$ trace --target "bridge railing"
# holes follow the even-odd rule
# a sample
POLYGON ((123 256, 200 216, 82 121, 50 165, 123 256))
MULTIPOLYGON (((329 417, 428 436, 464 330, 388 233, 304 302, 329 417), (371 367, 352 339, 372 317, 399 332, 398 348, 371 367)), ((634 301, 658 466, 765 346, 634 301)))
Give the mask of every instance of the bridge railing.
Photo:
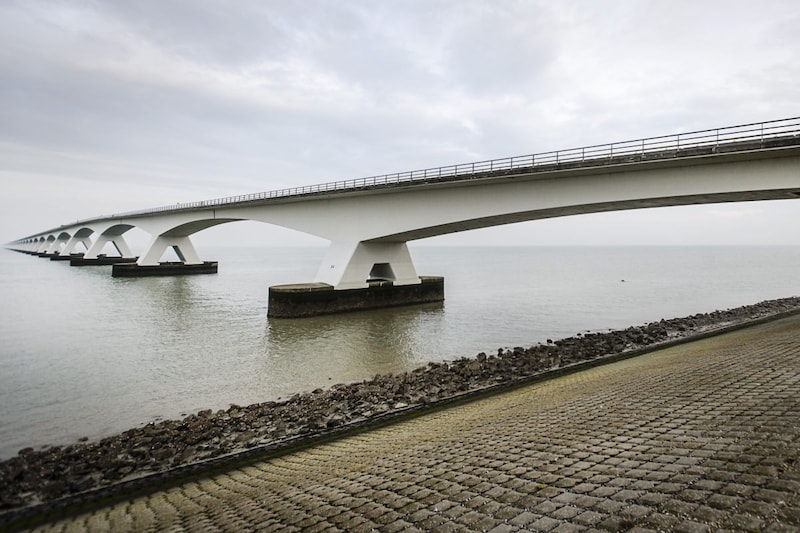
MULTIPOLYGON (((283 189, 195 202, 174 204, 160 207, 117 214, 112 217, 128 217, 201 208, 211 208, 246 202, 303 196, 338 191, 359 190, 371 188, 413 184, 422 182, 464 180, 480 177, 504 176, 516 170, 531 172, 554 169, 564 166, 598 166, 617 161, 624 162, 626 158, 633 160, 644 160, 697 155, 697 151, 748 150, 762 148, 771 140, 785 137, 795 139, 800 144, 800 117, 792 118, 633 140, 518 156, 436 167, 283 189)), ((111 217, 97 217, 75 222, 77 224, 111 217)))

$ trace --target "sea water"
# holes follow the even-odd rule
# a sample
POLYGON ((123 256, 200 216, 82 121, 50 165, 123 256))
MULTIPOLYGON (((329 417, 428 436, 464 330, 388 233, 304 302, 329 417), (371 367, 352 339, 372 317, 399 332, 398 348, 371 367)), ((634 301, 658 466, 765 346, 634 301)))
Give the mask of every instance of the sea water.
POLYGON ((175 418, 206 408, 216 409, 288 397, 298 392, 409 370, 433 361, 450 360, 504 347, 527 346, 588 331, 603 331, 800 294, 800 247, 440 247, 410 246, 418 274, 445 276, 445 303, 300 319, 267 319, 267 292, 270 285, 313 280, 325 248, 203 248, 202 257, 220 261, 218 275, 153 278, 111 278, 110 267, 78 267, 9 251, 0 251, 0 460, 14 455, 20 448, 70 443, 82 437, 96 438, 159 419, 175 418))

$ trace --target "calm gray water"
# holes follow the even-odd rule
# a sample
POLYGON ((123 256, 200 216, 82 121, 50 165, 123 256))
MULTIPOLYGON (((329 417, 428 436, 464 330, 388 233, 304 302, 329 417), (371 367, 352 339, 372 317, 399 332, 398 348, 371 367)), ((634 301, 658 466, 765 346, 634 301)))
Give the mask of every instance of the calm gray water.
POLYGON ((83 436, 95 438, 161 418, 173 418, 205 408, 219 409, 285 397, 322 386, 368 378, 376 374, 408 370, 431 361, 449 360, 503 347, 523 346, 584 331, 603 330, 800 294, 800 247, 411 247, 419 273, 446 277, 446 303, 298 320, 269 320, 265 317, 268 285, 312 280, 325 249, 319 248, 202 249, 204 258, 220 260, 219 275, 169 278, 114 279, 108 267, 71 268, 66 264, 7 251, 0 251, 0 458, 7 458, 23 447, 70 443, 83 436))

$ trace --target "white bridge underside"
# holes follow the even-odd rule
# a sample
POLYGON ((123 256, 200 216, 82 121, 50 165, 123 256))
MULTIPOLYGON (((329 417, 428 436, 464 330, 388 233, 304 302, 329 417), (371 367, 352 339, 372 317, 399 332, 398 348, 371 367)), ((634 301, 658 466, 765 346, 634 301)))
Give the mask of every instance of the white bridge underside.
POLYGON ((332 241, 314 280, 342 289, 366 287, 368 278, 391 280, 397 285, 420 283, 407 246, 408 241, 462 231, 540 219, 599 212, 682 205, 800 198, 800 146, 590 167, 428 183, 417 183, 238 203, 214 208, 195 208, 163 213, 101 219, 28 238, 24 244, 36 251, 69 254, 81 243, 87 249, 84 258, 93 258, 110 241, 124 257, 131 255, 123 233, 136 226, 153 236, 148 248, 138 261, 138 265, 156 265, 167 248, 172 247, 185 264, 202 263, 189 238, 192 234, 215 225, 242 220, 253 220, 281 226, 325 238, 332 241))

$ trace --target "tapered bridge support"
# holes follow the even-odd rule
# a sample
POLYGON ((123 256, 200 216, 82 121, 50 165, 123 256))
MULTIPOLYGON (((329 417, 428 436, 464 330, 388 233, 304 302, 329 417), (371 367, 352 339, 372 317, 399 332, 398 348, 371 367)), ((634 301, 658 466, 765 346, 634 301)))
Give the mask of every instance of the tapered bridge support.
POLYGON ((47 255, 60 254, 61 252, 63 244, 64 246, 70 239, 68 234, 63 233, 54 239, 50 245, 46 250, 47 255))
POLYGON ((173 276, 203 274, 216 274, 218 270, 218 263, 209 261, 205 262, 200 259, 191 241, 188 236, 171 236, 162 234, 154 237, 144 254, 140 257, 136 263, 122 263, 114 264, 112 268, 112 277, 119 277, 173 276), (160 262, 162 255, 170 247, 174 250, 179 260, 178 262, 160 262))
POLYGON ((395 285, 404 285, 419 284, 420 280, 412 261, 406 242, 375 243, 369 242, 350 242, 342 241, 332 243, 325 256, 316 277, 316 281, 333 286, 336 290, 366 288, 369 281, 391 281, 395 285))
POLYGON ((82 258, 83 253, 76 253, 76 248, 78 244, 82 244, 85 250, 88 250, 91 245, 90 239, 85 235, 80 235, 76 234, 69 239, 59 253, 51 256, 50 259, 57 261, 70 261, 75 258, 82 258), (71 256, 74 252, 76 256, 71 256))
POLYGON ((90 239, 88 237, 78 236, 77 235, 72 237, 61 251, 61 255, 69 256, 70 254, 76 252, 77 244, 82 244, 87 252, 92 244, 90 239))
POLYGON ((154 237, 145 253, 141 256, 137 262, 138 266, 155 266, 159 264, 160 259, 169 247, 173 248, 181 263, 188 265, 195 265, 204 263, 200 259, 191 241, 188 236, 176 237, 172 237, 161 235, 154 237))
POLYGON ((42 240, 37 248, 35 252, 38 254, 46 254, 50 246, 53 244, 54 240, 50 239, 52 240, 42 240))
POLYGON ((84 255, 84 259, 97 259, 99 254, 107 243, 111 243, 123 259, 124 258, 132 258, 133 255, 129 247, 122 234, 100 234, 84 255))

